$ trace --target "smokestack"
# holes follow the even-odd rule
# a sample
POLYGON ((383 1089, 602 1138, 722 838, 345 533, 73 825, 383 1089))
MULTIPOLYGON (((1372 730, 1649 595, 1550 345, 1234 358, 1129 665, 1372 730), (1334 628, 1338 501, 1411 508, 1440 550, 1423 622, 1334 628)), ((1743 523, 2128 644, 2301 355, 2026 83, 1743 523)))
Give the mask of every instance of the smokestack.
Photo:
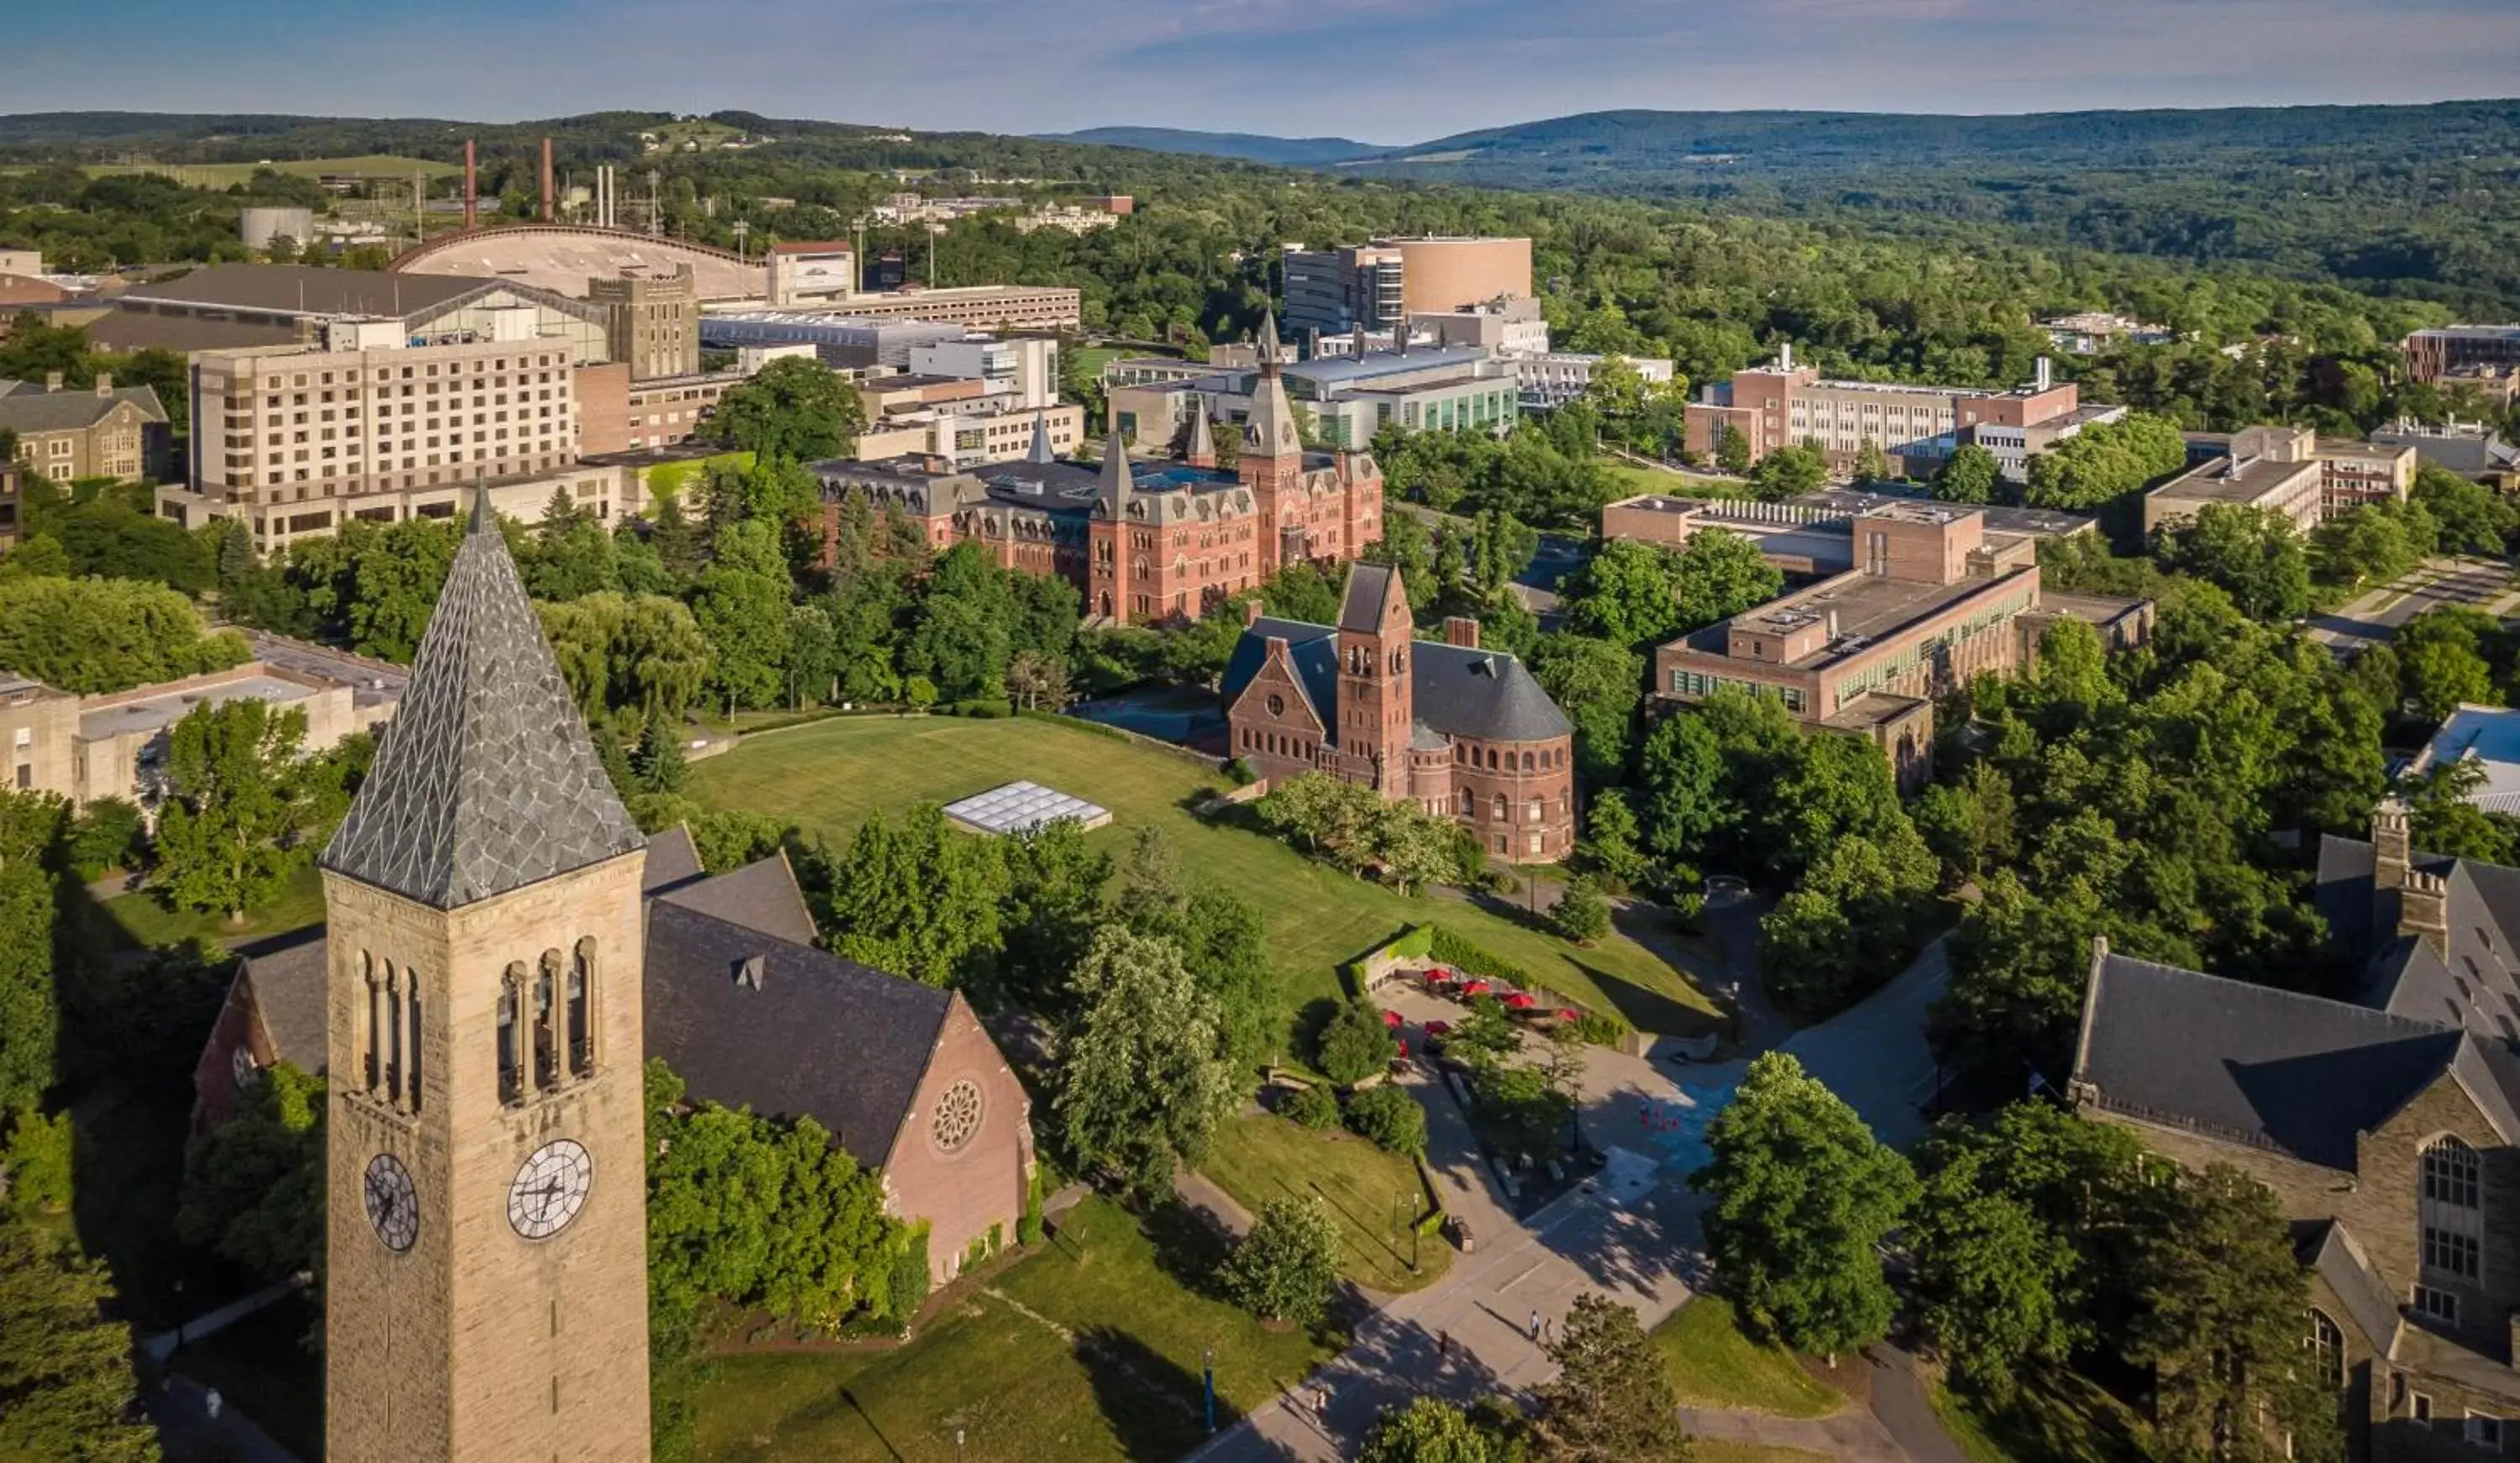
POLYGON ((464 187, 464 229, 469 232, 474 229, 477 223, 477 201, 474 143, 469 138, 465 145, 464 187))
POLYGON ((1792 369, 1792 348, 1790 340, 1780 343, 1778 366, 1778 370, 1789 373, 1792 369))
POLYGON ((2052 377, 2050 359, 2047 356, 2043 355, 2036 358, 2035 364, 2036 372, 2036 388, 2043 393, 2050 388, 2052 377))
POLYGON ((541 141, 541 184, 542 217, 545 222, 553 222, 556 217, 556 204, 553 145, 551 137, 545 136, 541 141))

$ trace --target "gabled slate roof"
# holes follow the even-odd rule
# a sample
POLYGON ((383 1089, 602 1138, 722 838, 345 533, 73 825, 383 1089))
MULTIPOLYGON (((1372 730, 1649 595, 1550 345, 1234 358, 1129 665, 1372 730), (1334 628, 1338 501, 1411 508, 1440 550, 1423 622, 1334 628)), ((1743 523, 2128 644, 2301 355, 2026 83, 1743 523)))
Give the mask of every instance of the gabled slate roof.
POLYGON ((2192 972, 2112 953, 2097 961, 2092 977, 2075 1078, 2092 1088, 2103 1108, 2278 1152, 2344 1173, 2356 1170, 2358 1133, 2377 1127, 2412 1097, 2452 1071, 2472 1039, 2456 1027, 2400 1017, 2364 1007, 2192 972))
POLYGON ((146 421, 162 422, 168 420, 155 388, 147 385, 114 387, 111 395, 101 395, 89 388, 68 388, 51 392, 23 383, 12 383, 16 388, 0 394, 0 424, 25 434, 91 428, 116 406, 127 402, 139 408, 146 421))
POLYGON ((690 881, 657 894, 659 900, 800 945, 811 946, 817 938, 818 928, 783 851, 722 875, 690 881))
POLYGON ((703 877, 704 868, 687 826, 679 823, 650 836, 643 875, 643 893, 651 897, 703 877))
POLYGON ((488 515, 486 493, 477 497, 472 526, 454 560, 415 657, 412 681, 377 753, 374 769, 320 862, 332 871, 438 909, 459 908, 639 849, 644 839, 614 794, 496 525, 488 515))
POLYGON ((1372 633, 1380 629, 1385 602, 1392 590, 1395 573, 1390 566, 1363 561, 1352 564, 1343 596, 1336 628, 1343 631, 1372 633))
POLYGON ((326 1066, 328 955, 322 927, 247 951, 243 969, 249 974, 256 1012, 277 1056, 308 1072, 319 1072, 326 1066))
POLYGON ((928 1065, 951 1005, 951 994, 729 922, 666 898, 650 904, 644 996, 647 1054, 664 1059, 697 1096, 772 1117, 813 1116, 865 1167, 882 1168, 928 1065), (757 959, 759 985, 738 979, 757 959))
POLYGON ((2369 958, 2360 1002, 2397 1015, 2452 1024, 2502 1042, 2520 1040, 2520 870, 2486 863, 2416 852, 2409 859, 2413 868, 2443 878, 2446 950, 2442 954, 2396 928, 2404 901, 2395 891, 2375 903, 2373 844, 2330 835, 2321 839, 2316 895, 2318 908, 2346 948, 2369 958))
POLYGON ((2393 1358, 2404 1320, 2396 1294, 2378 1272, 2358 1241, 2341 1221, 2332 1219, 2297 1226, 2296 1251, 2305 1264, 2316 1269, 2338 1299, 2354 1325, 2362 1331, 2365 1342, 2384 1357, 2393 1358))
MULTIPOLYGON (((1542 741, 1571 734, 1571 724, 1516 656, 1421 641, 1413 643, 1411 658, 1416 721, 1445 735, 1496 741, 1542 741)), ((1236 645, 1222 683, 1222 703, 1231 708, 1265 662, 1269 639, 1285 639, 1290 661, 1316 713, 1334 733, 1337 726, 1337 631, 1328 626, 1264 617, 1247 628, 1236 645)))

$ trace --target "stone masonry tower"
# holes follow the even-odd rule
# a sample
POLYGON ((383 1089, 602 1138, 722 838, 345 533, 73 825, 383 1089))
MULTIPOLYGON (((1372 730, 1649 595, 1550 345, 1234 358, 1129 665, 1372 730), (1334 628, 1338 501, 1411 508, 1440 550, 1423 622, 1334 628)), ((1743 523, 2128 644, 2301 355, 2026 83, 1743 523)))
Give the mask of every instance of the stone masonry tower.
POLYGON ((1251 489, 1262 525, 1259 547, 1261 578, 1311 555, 1306 547, 1305 505, 1302 498, 1303 449, 1292 406, 1281 376, 1282 352, 1274 311, 1266 313, 1257 345, 1258 375, 1238 465, 1238 478, 1251 489))
POLYGON ((418 651, 412 682, 351 812, 320 861, 328 907, 329 1214, 326 1343, 328 1457, 336 1463, 570 1463, 650 1456, 642 1075, 643 838, 612 793, 482 495, 418 651))
POLYGON ((1339 661, 1337 740, 1342 773, 1347 780, 1365 782, 1388 798, 1410 797, 1411 771, 1408 753, 1415 721, 1412 668, 1413 621, 1399 570, 1383 565, 1357 563, 1351 571, 1337 624, 1339 661))

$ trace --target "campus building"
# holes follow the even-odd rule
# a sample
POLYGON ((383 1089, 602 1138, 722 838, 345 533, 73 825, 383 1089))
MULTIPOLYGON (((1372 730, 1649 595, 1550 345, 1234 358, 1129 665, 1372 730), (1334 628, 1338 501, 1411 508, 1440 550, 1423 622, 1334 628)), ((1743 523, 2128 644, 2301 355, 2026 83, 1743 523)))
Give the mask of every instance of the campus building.
POLYGON ((65 485, 86 477, 111 477, 123 480, 157 481, 168 473, 172 440, 169 420, 153 386, 117 387, 112 376, 101 373, 89 388, 66 388, 61 373, 51 373, 42 384, 0 377, 0 426, 17 432, 16 467, 65 485))
POLYGON ((784 857, 707 877, 685 834, 645 838, 617 801, 486 505, 477 509, 419 648, 399 724, 321 859, 328 924, 311 938, 248 958, 195 1066, 199 1122, 214 1126, 279 1061, 327 1077, 326 1452, 338 1459, 425 1458, 475 1463, 518 1456, 641 1460, 649 1456, 645 1063, 661 1058, 687 1083, 688 1098, 818 1123, 863 1167, 879 1173, 886 1211, 925 1229, 929 1279, 942 1282, 1015 1236, 1034 1165, 1025 1093, 963 998, 826 954, 784 857))
POLYGON ((2497 325, 2458 325, 2415 331, 2400 343, 2411 379, 2432 384, 2465 368, 2480 366, 2520 366, 2520 324, 2497 325))
POLYGON ((1489 854, 1514 863, 1556 863, 1571 853, 1575 836, 1571 724, 1516 657, 1480 647, 1477 620, 1448 619, 1443 643, 1418 642, 1399 569, 1361 562, 1350 573, 1336 625, 1325 626, 1251 614, 1221 684, 1232 751, 1267 783, 1317 771, 1453 818, 1475 833, 1489 854))
POLYGON ((1371 244, 1317 250, 1288 249, 1283 256, 1283 292, 1287 324, 1299 336, 1314 330, 1326 334, 1396 328, 1414 314, 1450 312, 1505 297, 1532 297, 1531 241, 1527 238, 1429 238, 1378 239, 1371 244))
MULTIPOLYGON (((1336 448, 1363 448, 1387 424, 1405 431, 1475 429, 1504 434, 1518 421, 1523 390, 1513 363, 1481 346, 1416 347, 1403 343, 1389 349, 1321 356, 1278 366, 1284 395, 1311 418, 1313 439, 1336 448)), ((1214 360, 1192 375, 1132 362, 1126 370, 1142 383, 1106 386, 1111 421, 1129 441, 1143 446, 1167 443, 1177 438, 1194 416, 1205 415, 1235 423, 1248 420, 1258 395, 1261 368, 1256 360, 1249 366, 1222 366, 1214 360)), ((1264 336, 1262 346, 1282 354, 1274 337, 1264 336)))
POLYGON ((2314 892, 2320 913, 2362 973, 2345 999, 2326 998, 2132 959, 2095 943, 2069 1092, 2086 1117, 2131 1129, 2154 1151, 2188 1168, 2231 1164, 2273 1190, 2311 1277, 2312 1307, 2302 1320, 2303 1355, 2344 1408, 2350 1457, 2381 1461, 2505 1457, 2520 1446, 2520 992, 2512 951, 2520 933, 2520 869, 2414 851, 2406 805, 2392 801, 2376 811, 2371 839, 2322 838, 2314 892))
POLYGON ((1851 473, 1868 443, 1885 453, 1891 469, 1912 476, 1927 476, 1962 445, 1977 445, 1993 453, 2005 479, 2026 481, 2028 459, 2096 423, 2117 421, 2125 415, 2124 407, 2082 403, 2075 383, 2055 381, 2044 357, 2032 381, 2006 391, 1822 378, 1813 367, 1796 367, 1788 343, 1773 365, 1737 371, 1730 381, 1708 383, 1699 400, 1685 407, 1685 446, 1699 461, 1717 458, 1720 435, 1728 430, 1740 436, 1753 463, 1782 446, 1817 445, 1834 473, 1851 473))
POLYGON ((692 267, 686 263, 666 274, 625 275, 588 280, 587 300, 604 311, 607 354, 610 361, 626 366, 632 381, 690 377, 699 373, 698 303, 692 267))
POLYGON ((1236 468, 1219 471, 1213 435, 1221 427, 1200 414, 1190 422, 1181 459, 1132 462, 1121 430, 1112 431, 1099 465, 1058 459, 1046 414, 1034 414, 1032 446, 1022 460, 959 470, 937 456, 888 461, 836 460, 814 466, 825 491, 827 534, 834 541, 843 503, 862 494, 880 510, 907 514, 938 549, 968 541, 988 545, 1000 565, 1039 574, 1059 574, 1078 584, 1089 618, 1139 624, 1202 615, 1228 596, 1256 586, 1282 566, 1304 561, 1345 562, 1382 536, 1383 474, 1369 452, 1311 452, 1301 445, 1275 346, 1264 346, 1236 468))
POLYGON ((1656 694, 1683 705, 1728 687, 1774 696, 1801 723, 1867 737, 1882 748, 1904 786, 1914 786, 1930 774, 1934 699, 1981 673, 2012 674, 2035 664, 2039 638, 2059 616, 2092 622, 2111 649, 2139 643, 2150 632, 2149 601, 2043 595, 2034 539, 2014 534, 1990 540, 1984 511, 1953 505, 1896 501, 1856 514, 1849 529, 1857 566, 1658 647, 1653 665, 1656 694))
POLYGON ((2411 489, 2420 455, 2409 445, 2319 436, 2310 428, 2274 424, 2250 427, 2234 433, 2184 432, 2190 469, 2207 468, 2218 459, 2285 463, 2317 462, 2320 467, 2319 501, 2321 521, 2370 503, 2407 500, 2411 489))
POLYGON ((395 322, 405 343, 448 343, 523 336, 552 342, 568 352, 571 365, 609 361, 609 317, 604 305, 514 279, 404 274, 293 265, 213 264, 171 281, 144 284, 112 298, 113 310, 88 326, 90 341, 100 349, 126 351, 155 346, 186 353, 277 346, 303 347, 321 340, 330 322, 345 318, 395 322), (527 311, 528 325, 517 325, 518 310, 527 311))
MULTIPOLYGON (((2232 434, 2224 452, 2201 458, 2196 439, 2189 440, 2192 466, 2144 494, 2142 531, 2192 523, 2202 508, 2213 505, 2265 510, 2279 514, 2305 534, 2318 526, 2329 511, 2330 474, 2315 433, 2309 428, 2260 426, 2232 434)), ((2369 457, 2350 457, 2335 480, 2358 494, 2367 489, 2369 457)), ((2410 483, 2412 463, 2408 460, 2403 466, 2410 483)))
MULTIPOLYGON (((1748 539, 1770 564, 1790 575, 1840 574, 1856 567, 1856 520, 1868 512, 1916 504, 1922 500, 1865 490, 1835 487, 1778 502, 1742 499, 1700 499, 1647 493, 1609 504, 1602 510, 1601 533, 1603 540, 1630 539, 1679 551, 1700 530, 1721 529, 1748 539)), ((2033 563, 2039 541, 2096 532, 2095 517, 2048 510, 1984 505, 1975 509, 1984 521, 1985 547, 1994 564, 2033 563)))

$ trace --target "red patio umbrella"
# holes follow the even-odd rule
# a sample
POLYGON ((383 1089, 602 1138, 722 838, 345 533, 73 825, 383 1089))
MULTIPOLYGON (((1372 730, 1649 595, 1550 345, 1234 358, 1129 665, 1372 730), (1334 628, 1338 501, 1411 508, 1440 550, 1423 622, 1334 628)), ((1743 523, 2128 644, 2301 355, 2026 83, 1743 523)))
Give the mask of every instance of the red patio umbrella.
POLYGON ((1439 1038, 1448 1034, 1451 1028, 1450 1022, 1437 1020, 1425 1023, 1423 1029, 1428 1038, 1439 1038))
POLYGON ((1580 1013, 1573 1008, 1560 1008, 1553 1013, 1557 1019, 1571 1023, 1580 1020, 1580 1013))
POLYGON ((1381 1011, 1382 1022, 1387 1028, 1396 1030, 1403 1025, 1403 1019, 1400 1013, 1393 1009, 1386 1008, 1381 1011))
POLYGON ((1535 998, 1526 993, 1515 992, 1503 997, 1503 1004, 1509 1009, 1524 1010, 1532 1008, 1536 1003, 1535 998))
POLYGON ((1463 996, 1474 997, 1488 995, 1492 989, 1490 983, 1484 980, 1472 980, 1463 986, 1462 991, 1463 996))

